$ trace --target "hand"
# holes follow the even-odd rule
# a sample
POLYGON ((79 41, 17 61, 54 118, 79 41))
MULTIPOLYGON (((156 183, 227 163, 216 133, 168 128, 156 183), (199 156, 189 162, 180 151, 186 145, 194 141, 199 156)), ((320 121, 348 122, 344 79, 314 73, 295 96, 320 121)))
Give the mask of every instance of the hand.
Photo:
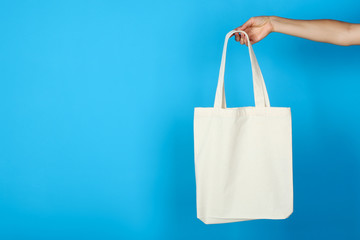
MULTIPOLYGON (((258 42, 264 38, 270 33, 273 31, 273 25, 271 21, 271 17, 267 16, 259 16, 257 17, 252 17, 240 27, 233 29, 236 30, 240 30, 244 31, 248 34, 250 41, 251 45, 258 42)), ((235 33, 235 40, 241 43, 242 44, 244 44, 248 45, 247 43, 247 39, 244 33, 235 33)))

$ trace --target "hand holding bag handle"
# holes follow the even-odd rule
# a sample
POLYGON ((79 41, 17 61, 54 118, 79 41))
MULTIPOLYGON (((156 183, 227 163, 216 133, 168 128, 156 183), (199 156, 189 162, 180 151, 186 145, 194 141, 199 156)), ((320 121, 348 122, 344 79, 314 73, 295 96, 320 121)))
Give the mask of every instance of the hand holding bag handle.
POLYGON ((224 86, 224 78, 226 57, 227 45, 228 41, 232 34, 238 32, 244 33, 247 39, 250 58, 251 62, 253 81, 254 94, 255 102, 255 107, 270 107, 270 104, 264 80, 258 63, 254 52, 247 34, 245 31, 237 30, 233 30, 226 35, 225 40, 222 57, 218 82, 214 104, 214 108, 226 108, 226 102, 224 86))

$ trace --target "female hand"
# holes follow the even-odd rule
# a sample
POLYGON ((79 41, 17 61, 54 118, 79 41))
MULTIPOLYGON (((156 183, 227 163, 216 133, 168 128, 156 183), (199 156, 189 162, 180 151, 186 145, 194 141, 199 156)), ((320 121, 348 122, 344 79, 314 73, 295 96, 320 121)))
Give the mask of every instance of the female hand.
MULTIPOLYGON (((274 30, 273 25, 271 21, 271 17, 269 16, 259 16, 257 17, 252 17, 240 27, 233 29, 236 30, 240 30, 244 31, 248 34, 250 41, 251 45, 258 42, 264 38, 270 33, 274 30)), ((241 44, 245 44, 248 45, 247 40, 244 34, 245 33, 235 33, 235 40, 241 43, 241 44)))
MULTIPOLYGON (((360 45, 360 24, 351 23, 335 20, 328 19, 306 20, 300 20, 285 18, 274 16, 259 16, 251 18, 241 26, 235 29, 244 31, 248 34, 251 44, 257 43, 264 38, 271 32, 277 32, 303 38, 315 41, 329 43, 343 46, 360 45)), ((247 44, 247 40, 244 34, 235 33, 235 39, 242 44, 247 44)))

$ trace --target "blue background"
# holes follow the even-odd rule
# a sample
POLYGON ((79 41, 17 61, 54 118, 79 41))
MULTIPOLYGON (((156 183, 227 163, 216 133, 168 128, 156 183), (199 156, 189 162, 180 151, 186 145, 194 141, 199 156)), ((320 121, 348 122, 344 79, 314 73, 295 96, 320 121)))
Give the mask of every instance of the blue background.
MULTIPOLYGON (((327 18, 360 23, 360 2, 351 0, 335 1, 289 0, 219 1, 167 1, 163 0, 147 1, 100 1, 1 1, 0 8, 0 239, 277 239, 360 239, 360 153, 359 60, 360 46, 345 47, 315 42, 278 33, 272 33, 254 48, 265 78, 272 106, 290 106, 293 114, 294 212, 289 219, 280 221, 263 220, 217 225, 206 225, 196 218, 195 178, 193 152, 193 107, 211 107, 214 100, 224 35, 253 16, 272 15, 298 19, 316 19, 327 18)), ((229 44, 226 77, 227 103, 229 107, 253 106, 253 99, 250 64, 247 48, 232 39, 229 44)))

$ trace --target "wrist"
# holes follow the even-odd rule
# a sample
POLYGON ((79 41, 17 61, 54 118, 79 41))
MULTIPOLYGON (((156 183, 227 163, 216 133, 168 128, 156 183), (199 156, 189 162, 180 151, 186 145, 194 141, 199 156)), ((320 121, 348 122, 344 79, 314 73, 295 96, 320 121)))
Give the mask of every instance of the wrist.
POLYGON ((269 16, 269 20, 271 27, 271 32, 277 32, 278 30, 278 18, 280 17, 274 16, 269 16))

